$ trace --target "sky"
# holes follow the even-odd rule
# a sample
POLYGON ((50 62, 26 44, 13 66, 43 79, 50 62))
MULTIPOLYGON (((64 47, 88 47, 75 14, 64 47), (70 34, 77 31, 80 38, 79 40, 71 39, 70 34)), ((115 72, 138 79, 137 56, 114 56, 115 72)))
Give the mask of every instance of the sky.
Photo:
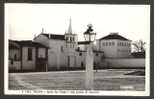
POLYGON ((78 35, 78 40, 84 40, 84 38, 83 33, 86 31, 88 23, 93 25, 94 32, 96 32, 97 33, 96 38, 97 39, 107 35, 112 32, 117 32, 121 35, 133 41, 140 40, 140 39, 146 42, 149 37, 150 33, 150 5, 121 5, 93 4, 27 4, 21 3, 15 4, 6 3, 5 6, 5 33, 9 33, 9 39, 20 40, 32 40, 34 37, 34 35, 39 35, 41 32, 43 27, 45 33, 56 34, 64 34, 67 30, 69 25, 69 21, 71 17, 72 23, 72 32, 78 35))

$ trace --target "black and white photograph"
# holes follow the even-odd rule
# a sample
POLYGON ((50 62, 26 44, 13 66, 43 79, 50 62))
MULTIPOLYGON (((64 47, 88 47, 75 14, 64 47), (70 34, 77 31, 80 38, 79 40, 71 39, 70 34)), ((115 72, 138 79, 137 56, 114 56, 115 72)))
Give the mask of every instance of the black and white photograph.
POLYGON ((150 5, 144 4, 140 5, 116 4, 45 4, 11 3, 4 3, 5 12, 5 52, 4 81, 4 93, 7 95, 77 95, 120 96, 150 96, 150 5))

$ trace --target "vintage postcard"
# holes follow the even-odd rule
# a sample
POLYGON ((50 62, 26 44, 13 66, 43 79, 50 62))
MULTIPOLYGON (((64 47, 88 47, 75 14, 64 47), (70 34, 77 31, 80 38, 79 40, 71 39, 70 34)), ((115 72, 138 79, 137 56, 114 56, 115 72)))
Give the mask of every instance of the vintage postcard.
POLYGON ((150 96, 150 21, 150 5, 136 5, 96 4, 37 4, 15 3, 5 3, 5 52, 4 81, 4 90, 6 95, 84 95, 107 96, 150 96))

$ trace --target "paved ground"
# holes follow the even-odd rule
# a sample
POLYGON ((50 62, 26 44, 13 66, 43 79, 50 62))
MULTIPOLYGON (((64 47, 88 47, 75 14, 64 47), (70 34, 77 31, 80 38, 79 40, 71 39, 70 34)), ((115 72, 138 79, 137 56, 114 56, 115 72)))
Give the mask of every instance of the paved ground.
MULTIPOLYGON (((80 90, 85 89, 85 84, 84 86, 85 80, 85 72, 83 71, 64 71, 66 72, 61 71, 59 72, 46 72, 28 73, 10 73, 9 76, 9 88, 10 90, 33 89, 47 89, 51 90, 56 89, 68 90, 71 89, 76 90, 80 90)), ((135 70, 128 69, 126 70, 99 70, 99 71, 94 73, 94 89, 97 90, 134 90, 141 91, 145 90, 145 77, 143 76, 125 75, 123 74, 128 73, 135 71, 135 70)))

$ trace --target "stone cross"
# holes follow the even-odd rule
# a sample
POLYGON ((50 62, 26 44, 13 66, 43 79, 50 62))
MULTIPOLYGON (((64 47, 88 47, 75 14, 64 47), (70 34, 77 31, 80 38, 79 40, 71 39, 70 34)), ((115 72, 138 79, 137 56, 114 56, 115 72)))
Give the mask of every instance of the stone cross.
POLYGON ((94 77, 93 70, 93 63, 94 59, 92 47, 92 43, 90 43, 87 49, 86 58, 86 66, 85 79, 85 83, 86 89, 91 90, 93 89, 93 80, 94 82, 93 75, 94 77))

